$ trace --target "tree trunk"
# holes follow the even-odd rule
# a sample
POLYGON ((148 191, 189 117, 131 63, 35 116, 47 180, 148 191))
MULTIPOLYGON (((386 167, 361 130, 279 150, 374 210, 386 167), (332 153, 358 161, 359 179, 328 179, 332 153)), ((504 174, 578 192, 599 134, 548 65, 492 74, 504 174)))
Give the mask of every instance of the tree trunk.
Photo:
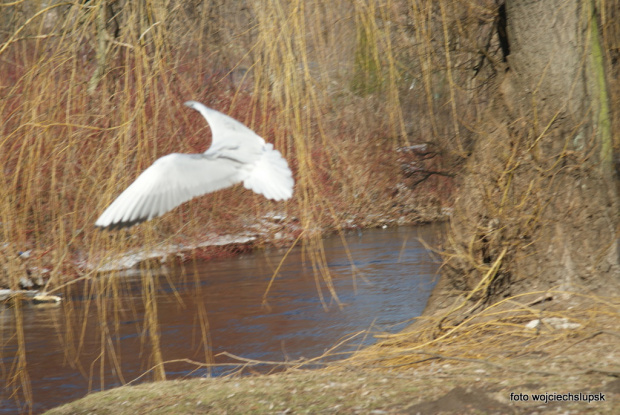
POLYGON ((596 292, 600 289, 618 288, 620 277, 618 242, 619 205, 611 152, 610 112, 594 2, 574 0, 506 0, 506 29, 509 53, 506 65, 497 76, 494 93, 463 176, 451 226, 451 238, 445 270, 427 309, 430 314, 453 303, 441 302, 448 293, 465 296, 472 305, 462 308, 471 310, 507 296, 532 292, 532 299, 540 297, 557 300, 572 298, 567 292, 596 292))

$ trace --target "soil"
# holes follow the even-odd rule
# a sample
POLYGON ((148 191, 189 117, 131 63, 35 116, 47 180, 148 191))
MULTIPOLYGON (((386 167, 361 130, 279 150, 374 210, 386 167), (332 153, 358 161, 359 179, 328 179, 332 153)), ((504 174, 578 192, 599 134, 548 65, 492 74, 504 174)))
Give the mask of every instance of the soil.
POLYGON ((168 381, 122 387, 90 395, 73 403, 51 410, 47 414, 204 414, 290 414, 301 413, 354 414, 534 414, 552 413, 573 414, 614 414, 620 403, 620 298, 596 298, 576 295, 571 302, 560 301, 558 296, 529 307, 515 299, 486 310, 458 325, 441 327, 445 319, 423 318, 402 333, 387 336, 379 344, 360 351, 351 358, 333 363, 320 370, 297 368, 270 375, 168 381), (553 397, 562 396, 572 401, 535 401, 534 394, 553 397), (525 325, 539 316, 544 323, 533 329, 525 325), (559 327, 557 321, 568 323, 567 327, 559 327), (575 398, 591 399, 588 403, 575 398))

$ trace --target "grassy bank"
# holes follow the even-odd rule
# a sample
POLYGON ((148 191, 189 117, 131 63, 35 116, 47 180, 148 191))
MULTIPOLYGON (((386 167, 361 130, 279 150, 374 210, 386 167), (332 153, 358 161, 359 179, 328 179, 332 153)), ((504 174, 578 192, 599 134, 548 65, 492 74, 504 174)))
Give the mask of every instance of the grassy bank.
MULTIPOLYGON (((263 414, 302 413, 359 414, 440 413, 478 414, 505 413, 574 413, 613 414, 620 398, 618 331, 620 298, 567 297, 562 306, 529 305, 531 299, 540 298, 539 292, 517 298, 512 298, 491 307, 458 327, 438 324, 443 318, 421 320, 410 328, 358 353, 349 359, 331 364, 323 370, 290 369, 282 374, 159 382, 118 388, 90 395, 73 403, 51 410, 48 414, 67 415, 71 414, 216 413, 239 414, 249 412, 263 414), (555 394, 583 394, 602 401, 536 401, 534 396, 555 394), (525 324, 541 318, 544 324, 529 329, 525 324)), ((567 293, 553 293, 561 297, 567 293)))

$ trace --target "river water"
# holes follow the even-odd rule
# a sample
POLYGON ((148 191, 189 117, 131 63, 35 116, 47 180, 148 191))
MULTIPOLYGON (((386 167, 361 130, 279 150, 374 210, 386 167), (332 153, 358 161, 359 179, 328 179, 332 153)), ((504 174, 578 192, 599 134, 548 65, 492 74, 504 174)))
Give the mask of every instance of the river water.
MULTIPOLYGON (((420 242, 419 237, 432 246, 437 244, 442 231, 436 225, 355 231, 346 235, 346 248, 338 235, 323 240, 324 255, 338 300, 333 297, 305 251, 295 247, 285 259, 263 305, 263 297, 276 268, 285 254, 286 250, 263 250, 229 259, 187 264, 181 269, 169 270, 152 278, 151 291, 158 301, 153 302, 143 289, 144 275, 117 277, 115 282, 79 284, 67 292, 61 306, 26 306, 22 309, 27 370, 35 413, 80 398, 90 391, 106 389, 132 381, 152 380, 152 347, 145 320, 156 315, 159 326, 159 341, 167 379, 175 379, 196 376, 218 376, 239 369, 233 366, 201 365, 206 362, 222 364, 236 361, 224 352, 246 359, 274 362, 290 362, 322 356, 329 349, 330 355, 313 366, 337 357, 342 357, 360 347, 374 342, 373 332, 397 332, 422 312, 434 283, 438 265, 420 242), (349 341, 333 350, 333 346, 350 337, 349 341)), ((18 413, 26 406, 9 395, 17 383, 10 387, 7 376, 18 361, 18 344, 15 334, 15 310, 1 307, 0 312, 0 414, 18 413)), ((245 369, 246 373, 274 370, 285 365, 259 364, 245 369)))

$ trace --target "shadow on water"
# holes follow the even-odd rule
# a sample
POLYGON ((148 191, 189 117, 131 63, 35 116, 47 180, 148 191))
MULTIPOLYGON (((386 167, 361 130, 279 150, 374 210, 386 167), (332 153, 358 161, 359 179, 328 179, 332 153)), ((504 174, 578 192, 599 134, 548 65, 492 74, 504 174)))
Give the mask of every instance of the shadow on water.
MULTIPOLYGON (((324 239, 325 255, 341 306, 324 290, 324 304, 319 298, 312 264, 299 248, 294 248, 284 262, 267 296, 268 307, 263 306, 263 297, 274 271, 285 254, 285 250, 265 250, 230 259, 190 264, 157 277, 157 312, 163 361, 178 361, 165 365, 167 379, 206 375, 217 376, 227 373, 232 368, 225 366, 200 367, 181 360, 231 362, 231 358, 217 354, 225 352, 247 359, 282 362, 313 358, 321 355, 348 335, 365 331, 337 349, 340 358, 360 347, 374 342, 373 332, 394 332, 404 328, 411 318, 421 315, 434 283, 438 265, 418 240, 422 239, 435 246, 442 230, 436 226, 368 230, 346 234, 346 242, 358 273, 356 278, 352 278, 352 267, 339 236, 324 239)), ((34 400, 34 413, 77 399, 88 392, 120 385, 138 378, 152 366, 144 322, 145 309, 140 276, 124 277, 123 283, 109 290, 115 291, 116 300, 107 305, 101 292, 95 292, 85 284, 68 292, 62 305, 55 307, 28 306, 23 309, 27 364, 34 400), (105 322, 100 317, 102 307, 108 307, 105 322), (102 330, 111 334, 102 337, 102 330), (102 346, 107 352, 101 355, 102 346)), ((2 384, 15 358, 17 347, 11 308, 0 309, 0 327, 2 384)), ((17 413, 20 409, 5 391, 1 398, 0 413, 17 413)), ((274 365, 253 367, 252 371, 268 371, 274 365)), ((140 380, 153 379, 148 374, 140 380)))

